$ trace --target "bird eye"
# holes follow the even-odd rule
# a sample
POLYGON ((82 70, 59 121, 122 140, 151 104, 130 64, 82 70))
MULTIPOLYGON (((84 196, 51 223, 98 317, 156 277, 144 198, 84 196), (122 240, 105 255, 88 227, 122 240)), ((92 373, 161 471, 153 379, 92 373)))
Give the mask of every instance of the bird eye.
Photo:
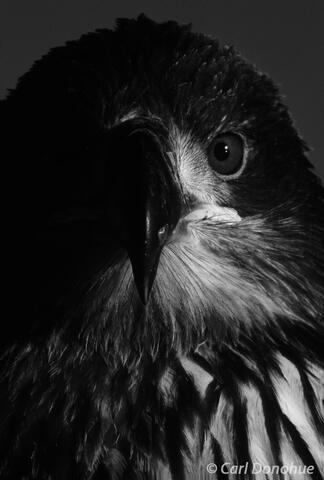
POLYGON ((219 136, 213 140, 209 148, 208 155, 208 159, 211 166, 219 175, 230 176, 241 173, 245 158, 244 143, 240 135, 230 133, 228 134, 224 134, 219 136))

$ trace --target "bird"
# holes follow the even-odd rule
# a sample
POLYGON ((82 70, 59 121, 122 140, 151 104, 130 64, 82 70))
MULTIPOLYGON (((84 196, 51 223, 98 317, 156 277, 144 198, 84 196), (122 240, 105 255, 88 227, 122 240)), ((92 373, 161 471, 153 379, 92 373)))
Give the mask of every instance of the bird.
POLYGON ((0 478, 8 480, 138 480, 167 480, 324 478, 324 242, 323 187, 310 162, 307 143, 302 139, 275 83, 231 47, 174 21, 157 23, 143 14, 134 19, 119 19, 113 29, 99 29, 49 51, 24 74, 0 105, 2 169, 8 191, 6 201, 4 258, 9 260, 0 344, 0 478))

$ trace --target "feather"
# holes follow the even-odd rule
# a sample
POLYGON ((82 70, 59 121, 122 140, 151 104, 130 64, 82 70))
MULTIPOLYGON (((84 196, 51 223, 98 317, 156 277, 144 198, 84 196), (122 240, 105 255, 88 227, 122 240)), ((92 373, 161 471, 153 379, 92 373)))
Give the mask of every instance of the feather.
POLYGON ((193 480, 214 478, 249 479, 324 478, 324 324, 324 225, 323 190, 306 156, 307 147, 298 135, 289 114, 271 80, 244 60, 234 49, 172 22, 157 24, 141 15, 137 20, 119 20, 115 31, 99 30, 49 52, 20 79, 16 87, 0 105, 3 150, 10 160, 8 177, 12 185, 11 218, 7 226, 12 263, 9 299, 12 315, 2 329, 0 365, 0 477, 8 480, 29 479, 193 480), (180 202, 179 218, 164 244, 148 302, 142 302, 133 276, 134 264, 123 239, 122 221, 129 218, 128 235, 137 226, 132 217, 133 206, 147 186, 138 191, 135 176, 145 174, 150 173, 149 195, 160 195, 158 179, 164 179, 166 192, 177 189, 173 209, 180 202), (209 156, 213 139, 229 133, 241 137, 246 161, 240 174, 226 178, 213 169, 209 156), (144 152, 150 166, 133 166, 144 152), (148 137, 151 143, 147 153, 143 145, 148 137), (157 150, 161 164, 153 163, 157 150))

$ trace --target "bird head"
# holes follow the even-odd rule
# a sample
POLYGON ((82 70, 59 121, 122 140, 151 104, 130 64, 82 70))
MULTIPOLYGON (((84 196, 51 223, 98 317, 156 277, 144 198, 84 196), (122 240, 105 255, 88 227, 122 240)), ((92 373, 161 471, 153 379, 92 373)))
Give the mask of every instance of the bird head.
POLYGON ((37 291, 38 324, 45 326, 44 312, 55 312, 55 316, 101 339, 109 328, 109 336, 122 341, 148 335, 155 339, 163 336, 188 347, 208 336, 235 335, 248 329, 262 332, 270 324, 280 325, 281 318, 312 320, 323 299, 323 280, 316 265, 323 264, 323 192, 306 156, 307 147, 298 135, 288 112, 270 78, 255 69, 232 48, 171 22, 158 24, 141 15, 137 20, 120 20, 115 31, 98 31, 50 52, 23 77, 3 105, 8 140, 18 159, 21 182, 17 203, 21 218, 26 219, 24 256, 32 259, 33 288, 37 291))

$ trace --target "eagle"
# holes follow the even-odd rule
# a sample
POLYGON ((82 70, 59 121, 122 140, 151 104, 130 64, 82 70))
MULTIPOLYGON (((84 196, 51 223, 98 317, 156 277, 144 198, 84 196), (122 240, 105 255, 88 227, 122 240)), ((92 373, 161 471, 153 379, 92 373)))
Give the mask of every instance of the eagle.
POLYGON ((0 338, 0 478, 6 480, 90 480, 324 479, 324 192, 308 158, 308 147, 296 131, 292 118, 271 78, 246 61, 234 48, 172 21, 159 24, 142 15, 135 19, 120 19, 113 30, 101 29, 53 49, 34 64, 0 104, 2 174, 7 192, 3 257, 10 261, 0 338))

